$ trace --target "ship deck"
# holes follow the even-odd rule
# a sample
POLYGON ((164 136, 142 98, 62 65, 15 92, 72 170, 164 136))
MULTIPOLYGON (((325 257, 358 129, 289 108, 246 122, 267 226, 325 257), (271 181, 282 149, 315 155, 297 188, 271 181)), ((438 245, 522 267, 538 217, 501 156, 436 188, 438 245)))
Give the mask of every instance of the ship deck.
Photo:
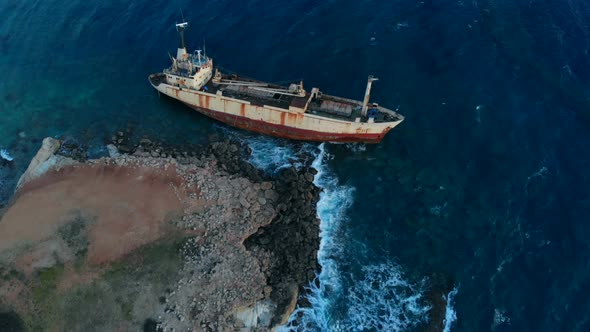
MULTIPOLYGON (((233 98, 246 101, 253 105, 262 106, 264 105, 289 110, 289 106, 304 108, 310 96, 309 92, 303 97, 258 90, 254 88, 242 85, 236 85, 216 84, 211 80, 201 89, 205 92, 215 94, 219 91, 222 91, 223 95, 233 98)), ((324 117, 340 120, 354 122, 356 118, 360 118, 363 122, 367 120, 367 116, 362 116, 362 103, 359 101, 332 96, 323 94, 319 97, 312 99, 306 111, 308 113, 324 117)), ((392 111, 378 106, 378 112, 374 120, 376 122, 392 122, 402 120, 402 116, 392 111)), ((235 75, 223 75, 223 79, 248 83, 264 85, 264 88, 279 89, 283 89, 288 90, 285 87, 235 75)), ((150 81, 156 86, 162 83, 166 83, 166 79, 164 75, 150 75, 150 81)))

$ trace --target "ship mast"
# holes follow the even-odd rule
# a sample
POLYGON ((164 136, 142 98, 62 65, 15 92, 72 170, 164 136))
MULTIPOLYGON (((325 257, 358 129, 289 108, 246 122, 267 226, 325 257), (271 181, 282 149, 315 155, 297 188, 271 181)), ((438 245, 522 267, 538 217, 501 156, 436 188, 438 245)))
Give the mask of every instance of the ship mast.
POLYGON ((180 35, 181 43, 181 44, 177 51, 177 60, 183 60, 187 53, 185 44, 184 31, 188 25, 187 21, 182 23, 180 23, 176 24, 176 28, 180 35))
POLYGON ((363 102, 362 111, 362 116, 366 116, 367 115, 368 105, 370 97, 370 93, 372 85, 372 82, 378 80, 378 78, 371 76, 368 77, 368 78, 366 90, 363 102))

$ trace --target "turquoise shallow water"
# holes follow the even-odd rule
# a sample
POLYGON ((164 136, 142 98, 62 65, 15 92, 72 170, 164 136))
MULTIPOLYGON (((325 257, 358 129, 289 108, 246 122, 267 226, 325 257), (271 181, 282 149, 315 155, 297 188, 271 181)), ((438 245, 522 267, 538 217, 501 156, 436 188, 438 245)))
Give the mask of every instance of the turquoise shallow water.
POLYGON ((153 135, 170 144, 205 142, 210 134, 247 140, 259 153, 252 162, 272 170, 304 150, 312 153, 323 175, 315 181, 326 189, 319 209, 323 225, 323 288, 314 290, 313 307, 301 313, 308 330, 422 330, 428 323, 427 292, 439 278, 458 290, 451 302, 458 319, 448 326, 454 331, 506 330, 523 331, 587 331, 590 324, 589 223, 590 209, 589 58, 590 5, 583 1, 370 1, 204 1, 197 3, 186 1, 3 1, 0 7, 0 149, 7 149, 16 160, 0 165, 0 201, 6 202, 19 175, 23 172, 44 136, 73 137, 98 152, 115 130, 131 127, 135 136, 153 135), (173 23, 180 19, 180 7, 191 25, 186 35, 190 49, 198 48, 206 38, 207 52, 222 67, 272 82, 303 78, 307 87, 316 86, 331 94, 361 99, 367 74, 382 78, 374 87, 374 100, 406 115, 406 121, 376 146, 326 144, 321 147, 263 138, 222 126, 169 99, 159 98, 147 82, 147 76, 167 66, 167 52, 174 52, 178 43, 173 23))

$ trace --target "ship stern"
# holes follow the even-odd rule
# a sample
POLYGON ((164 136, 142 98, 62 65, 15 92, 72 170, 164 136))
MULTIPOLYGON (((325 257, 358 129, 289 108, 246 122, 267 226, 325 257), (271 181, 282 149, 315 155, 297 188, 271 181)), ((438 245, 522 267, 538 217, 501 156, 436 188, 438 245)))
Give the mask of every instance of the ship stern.
POLYGON ((163 73, 157 73, 149 75, 148 80, 153 87, 158 90, 159 90, 159 85, 166 82, 166 75, 163 73))

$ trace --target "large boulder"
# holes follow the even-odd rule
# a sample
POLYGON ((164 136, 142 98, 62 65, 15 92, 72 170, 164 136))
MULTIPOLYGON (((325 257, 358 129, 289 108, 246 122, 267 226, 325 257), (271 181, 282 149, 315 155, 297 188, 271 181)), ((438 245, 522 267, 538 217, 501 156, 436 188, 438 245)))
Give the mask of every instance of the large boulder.
POLYGON ((16 187, 17 192, 19 188, 26 183, 40 176, 57 164, 60 158, 56 158, 55 154, 59 149, 61 145, 61 141, 48 137, 44 139, 41 147, 30 163, 26 171, 20 178, 16 187))

